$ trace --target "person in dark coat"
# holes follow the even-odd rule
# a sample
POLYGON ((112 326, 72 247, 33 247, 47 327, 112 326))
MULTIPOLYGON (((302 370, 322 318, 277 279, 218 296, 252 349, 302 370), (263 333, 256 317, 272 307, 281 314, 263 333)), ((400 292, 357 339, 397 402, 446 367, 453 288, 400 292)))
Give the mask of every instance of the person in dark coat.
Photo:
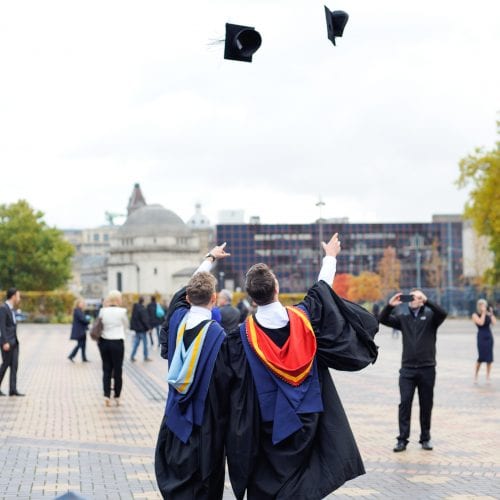
POLYGON ((148 350, 147 333, 150 329, 150 326, 148 313, 144 304, 144 297, 140 296, 137 302, 133 306, 130 323, 130 329, 135 331, 135 336, 132 350, 130 360, 135 363, 135 356, 141 340, 143 344, 143 349, 144 361, 152 361, 152 359, 148 357, 148 350))
POLYGON ((169 389, 165 413, 159 431, 155 455, 155 470, 158 486, 163 498, 179 500, 216 500, 222 498, 224 489, 225 465, 224 442, 226 433, 228 412, 228 398, 230 375, 225 334, 221 326, 212 319, 211 311, 216 301, 216 279, 209 272, 214 261, 228 256, 224 249, 225 244, 212 248, 187 285, 175 294, 169 306, 167 317, 160 334, 161 356, 168 360, 169 370, 168 375, 169 389), (188 369, 194 365, 194 374, 188 369))
POLYGON ((228 335, 229 358, 232 374, 226 447, 229 475, 236 499, 242 499, 246 493, 247 500, 295 499, 314 500, 323 498, 347 481, 365 473, 364 466, 348 421, 328 369, 358 370, 377 360, 377 348, 372 339, 378 330, 378 322, 371 313, 338 297, 331 288, 336 270, 336 257, 340 250, 340 243, 336 233, 328 243, 322 243, 326 254, 318 279, 299 305, 285 308, 279 301, 279 282, 266 264, 256 264, 247 272, 245 286, 247 292, 258 308, 239 328, 228 335))
POLYGON ((83 362, 88 362, 86 355, 86 336, 88 327, 91 319, 84 314, 85 301, 80 298, 76 300, 73 312, 73 319, 70 339, 78 342, 67 358, 72 362, 74 362, 74 358, 77 354, 80 348, 83 362))
MULTIPOLYGON (((21 293, 15 288, 8 288, 5 303, 0 306, 0 344, 2 356, 2 364, 0 367, 0 387, 7 369, 10 368, 10 385, 9 396, 25 396, 17 390, 17 376, 19 353, 19 343, 17 335, 17 326, 15 312, 21 300, 21 293)), ((0 391, 0 396, 4 396, 5 394, 0 391)))
POLYGON ((240 312, 240 316, 239 323, 243 323, 252 310, 252 305, 250 302, 251 299, 247 298, 248 297, 244 297, 237 303, 236 307, 239 311, 240 312))
POLYGON ((230 332, 238 327, 240 323, 240 311, 235 307, 231 305, 232 297, 232 293, 226 289, 222 289, 218 294, 218 301, 217 301, 221 317, 220 323, 226 332, 230 332))
POLYGON ((150 329, 149 334, 152 347, 154 344, 152 333, 155 329, 156 333, 157 342, 159 347, 159 342, 160 328, 165 318, 166 312, 157 301, 155 296, 151 296, 150 302, 147 306, 147 310, 148 314, 150 329))
POLYGON ((400 397, 399 412, 399 434, 393 452, 401 452, 405 450, 409 441, 412 405, 415 389, 418 389, 420 412, 420 443, 423 449, 429 451, 433 449, 430 432, 431 424, 431 415, 433 404, 433 396, 436 374, 436 342, 437 328, 443 323, 448 313, 439 306, 430 301, 420 289, 414 288, 411 292, 412 300, 406 304, 401 301, 402 292, 395 294, 381 312, 379 316, 380 323, 401 331, 403 345, 401 366, 399 380, 400 397))

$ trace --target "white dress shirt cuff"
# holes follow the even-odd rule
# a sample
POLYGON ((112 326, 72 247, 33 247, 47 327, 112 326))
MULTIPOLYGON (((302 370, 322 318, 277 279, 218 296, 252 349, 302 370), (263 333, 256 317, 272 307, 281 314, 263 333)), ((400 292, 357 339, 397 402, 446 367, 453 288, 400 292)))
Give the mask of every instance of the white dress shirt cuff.
POLYGON ((211 262, 207 259, 205 259, 200 265, 197 269, 193 274, 194 275, 200 272, 210 272, 212 268, 213 263, 211 262))
POLYGON ((332 288, 334 278, 336 273, 336 257, 330 256, 325 256, 323 259, 323 264, 318 276, 318 281, 322 280, 326 282, 332 288))

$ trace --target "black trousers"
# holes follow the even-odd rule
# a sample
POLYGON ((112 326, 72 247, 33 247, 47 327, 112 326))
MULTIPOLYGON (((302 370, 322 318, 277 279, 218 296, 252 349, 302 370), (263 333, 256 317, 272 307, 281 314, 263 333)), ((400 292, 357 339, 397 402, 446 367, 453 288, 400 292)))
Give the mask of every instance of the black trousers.
POLYGON ((399 380, 400 395, 399 414, 399 432, 398 441, 403 441, 407 444, 410 434, 410 428, 412 404, 416 387, 418 390, 420 413, 420 426, 421 430, 419 443, 430 440, 431 415, 433 404, 433 393, 436 374, 434 365, 429 367, 413 368, 401 368, 399 380))
POLYGON ((124 340, 111 340, 101 338, 98 345, 102 359, 103 373, 103 389, 105 397, 110 397, 111 391, 111 378, 114 378, 114 394, 115 398, 119 398, 121 393, 122 385, 122 369, 124 357, 124 340))
POLYGON ((86 337, 77 340, 77 344, 73 350, 71 352, 69 356, 70 358, 74 358, 77 354, 78 350, 81 349, 82 359, 84 361, 86 361, 86 337))
POLYGON ((0 386, 2 382, 6 372, 7 368, 10 368, 10 386, 9 393, 11 394, 17 391, 17 374, 19 354, 19 345, 17 344, 10 347, 9 351, 4 351, 3 348, 1 349, 2 355, 2 364, 0 367, 0 386))

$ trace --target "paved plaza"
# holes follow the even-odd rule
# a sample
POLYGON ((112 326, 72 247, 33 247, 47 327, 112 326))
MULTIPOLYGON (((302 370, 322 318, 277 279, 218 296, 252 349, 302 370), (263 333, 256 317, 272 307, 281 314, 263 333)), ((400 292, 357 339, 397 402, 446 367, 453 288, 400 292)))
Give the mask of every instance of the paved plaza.
MULTIPOLYGON (((105 408, 101 394, 101 362, 95 343, 88 339, 88 353, 91 363, 71 362, 66 358, 74 343, 69 341, 70 325, 39 325, 21 324, 18 329, 20 341, 19 391, 27 393, 25 398, 0 397, 0 498, 51 499, 70 490, 87 499, 161 499, 156 486, 153 454, 158 427, 164 410, 166 387, 166 362, 153 350, 153 362, 144 363, 139 349, 136 363, 124 362, 123 406, 105 408)), ((438 364, 432 431, 434 451, 423 451, 418 444, 418 400, 414 402, 411 440, 406 452, 395 454, 392 450, 397 432, 398 376, 402 339, 393 337, 390 329, 382 327, 376 339, 381 351, 377 363, 358 373, 333 372, 334 379, 348 415, 365 463, 367 474, 347 483, 328 499, 378 498, 391 499, 500 499, 500 366, 494 364, 491 385, 486 385, 482 371, 479 385, 473 385, 473 366, 476 358, 475 329, 468 320, 448 320, 439 331, 438 364)), ((228 479, 224 499, 233 499, 228 479)), ((126 354, 130 355, 132 338, 128 338, 126 354)), ((1 389, 8 393, 8 374, 1 389)))

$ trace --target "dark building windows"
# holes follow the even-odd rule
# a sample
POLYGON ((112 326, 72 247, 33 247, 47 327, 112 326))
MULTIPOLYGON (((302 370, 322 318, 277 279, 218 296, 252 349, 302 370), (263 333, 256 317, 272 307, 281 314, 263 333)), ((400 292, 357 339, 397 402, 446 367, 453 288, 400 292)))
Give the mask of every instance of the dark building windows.
POLYGON ((462 273, 462 222, 450 222, 372 224, 358 223, 323 223, 321 229, 318 224, 275 224, 271 225, 231 224, 217 226, 217 241, 226 241, 232 258, 218 262, 218 270, 223 272, 227 279, 233 279, 236 287, 243 287, 245 273, 255 262, 265 262, 279 275, 281 292, 303 292, 316 280, 322 255, 320 243, 320 233, 326 239, 336 232, 340 235, 342 251, 338 258, 337 273, 347 273, 358 275, 364 271, 377 272, 378 265, 387 247, 393 246, 401 263, 401 289, 407 289, 417 286, 424 288, 435 288, 435 278, 429 270, 439 260, 440 283, 443 288, 451 288, 459 286, 462 273))

